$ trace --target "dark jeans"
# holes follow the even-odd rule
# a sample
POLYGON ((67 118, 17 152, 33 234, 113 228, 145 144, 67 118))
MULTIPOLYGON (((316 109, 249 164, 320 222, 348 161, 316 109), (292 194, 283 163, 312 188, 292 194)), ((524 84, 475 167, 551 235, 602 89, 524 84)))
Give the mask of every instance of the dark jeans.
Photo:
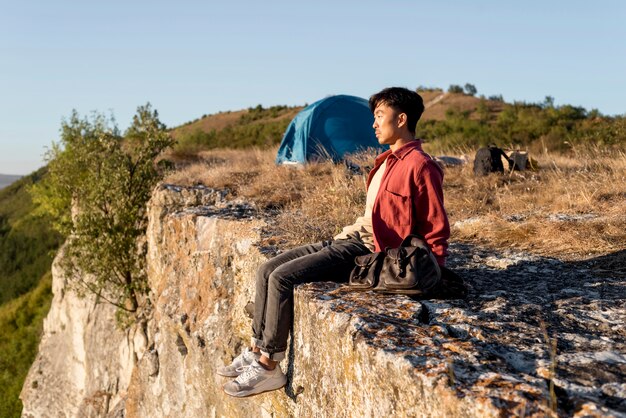
POLYGON ((261 349, 261 352, 272 360, 279 361, 285 357, 289 332, 293 321, 293 297, 294 285, 319 281, 346 282, 353 267, 355 257, 370 253, 370 251, 357 236, 347 239, 329 241, 298 247, 279 255, 263 264, 257 271, 252 343, 261 349))

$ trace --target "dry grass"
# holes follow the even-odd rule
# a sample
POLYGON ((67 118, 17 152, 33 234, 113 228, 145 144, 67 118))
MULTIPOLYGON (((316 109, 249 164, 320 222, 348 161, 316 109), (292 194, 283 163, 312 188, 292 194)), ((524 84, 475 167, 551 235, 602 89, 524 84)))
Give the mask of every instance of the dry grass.
MULTIPOLYGON (((199 156, 199 160, 169 175, 165 182, 183 185, 203 184, 215 188, 227 188, 231 196, 253 201, 259 209, 275 216, 274 229, 276 236, 275 241, 289 246, 326 239, 341 231, 342 227, 351 223, 363 213, 365 202, 365 177, 351 172, 345 165, 328 162, 307 165, 303 167, 283 166, 276 166, 274 162, 277 148, 267 150, 218 150, 202 152, 199 156)), ((356 156, 354 161, 360 164, 373 159, 373 155, 356 156)))
MULTIPOLYGON (((572 155, 545 154, 532 156, 541 164, 539 170, 475 178, 470 165, 446 169, 444 185, 446 204, 452 226, 452 240, 475 243, 496 248, 515 248, 541 254, 573 259, 617 251, 626 248, 626 154, 623 149, 575 149, 572 155)), ((365 200, 365 175, 354 174, 342 164, 320 163, 297 168, 274 165, 276 148, 269 150, 238 151, 228 150, 203 152, 199 161, 170 175, 166 182, 188 185, 201 183, 215 188, 228 188, 232 195, 254 201, 260 209, 273 213, 275 241, 288 246, 330 238, 363 213, 365 200)), ((373 154, 356 157, 354 161, 365 167, 372 164, 373 154)))
POLYGON ((576 258, 621 250, 626 247, 626 155, 623 150, 589 148, 577 150, 570 156, 547 154, 535 156, 540 165, 540 170, 474 178, 471 165, 447 170, 445 182, 446 205, 453 228, 453 238, 462 241, 471 241, 500 248, 512 247, 546 255, 576 258))

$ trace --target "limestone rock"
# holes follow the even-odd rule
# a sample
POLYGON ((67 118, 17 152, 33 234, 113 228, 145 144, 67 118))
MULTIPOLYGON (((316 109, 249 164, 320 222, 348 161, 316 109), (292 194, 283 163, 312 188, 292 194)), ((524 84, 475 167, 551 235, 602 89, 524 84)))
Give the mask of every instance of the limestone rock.
POLYGON ((66 406, 67 416, 184 417, 279 416, 551 416, 555 409, 560 416, 626 416, 625 278, 594 269, 594 261, 571 263, 508 251, 489 251, 464 244, 452 244, 449 265, 466 278, 471 287, 468 301, 414 300, 407 297, 348 291, 345 286, 324 282, 299 286, 295 292, 295 323, 286 361, 281 364, 289 379, 285 389, 242 400, 230 398, 220 388, 228 380, 214 374, 217 367, 231 360, 250 340, 249 302, 253 300, 255 270, 269 255, 261 246, 268 225, 246 202, 227 202, 221 192, 205 188, 160 187, 156 189, 149 207, 148 254, 149 279, 154 310, 144 337, 118 336, 112 329, 95 331, 94 311, 63 302, 62 287, 55 287, 55 300, 39 355, 24 388, 25 415, 40 416, 45 404, 66 406), (85 341, 97 334, 105 344, 90 362, 73 353, 80 361, 54 357, 57 348, 84 353, 69 344, 71 334, 85 341), (56 331, 63 325, 73 330, 57 341, 51 331, 53 322, 56 331), (119 372, 116 387, 108 388, 113 369, 119 372), (65 388, 58 392, 46 382, 61 380, 65 388), (107 370, 85 379, 90 369, 107 370), (67 383, 76 376, 87 385, 67 383), (37 378, 45 387, 31 388, 37 378), (63 305, 65 318, 58 313, 63 305))
POLYGON ((102 303, 98 304, 93 297, 80 298, 67 287, 67 278, 59 266, 63 255, 62 250, 53 262, 52 273, 53 277, 52 290, 54 295, 50 311, 44 322, 44 328, 38 354, 25 381, 21 395, 24 406, 22 413, 24 417, 103 417, 122 400, 133 370, 136 354, 133 340, 140 341, 141 337, 134 337, 139 331, 134 328, 122 332, 115 325, 115 309, 110 305, 102 303))

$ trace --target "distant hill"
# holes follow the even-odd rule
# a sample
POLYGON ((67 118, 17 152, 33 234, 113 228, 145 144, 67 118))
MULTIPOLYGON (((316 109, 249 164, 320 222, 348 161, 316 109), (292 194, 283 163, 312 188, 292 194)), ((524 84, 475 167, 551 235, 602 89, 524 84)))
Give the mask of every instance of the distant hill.
POLYGON ((0 189, 1 189, 7 186, 20 179, 23 176, 17 175, 10 175, 0 174, 0 189))
POLYGON ((18 397, 26 374, 36 354, 44 318, 48 311, 52 297, 50 286, 50 268, 53 257, 63 238, 51 229, 50 220, 35 215, 34 207, 27 189, 33 184, 39 181, 46 171, 44 167, 29 175, 25 176, 1 176, 0 180, 11 184, 0 190, 0 371, 0 416, 5 417, 19 416, 22 406, 18 397))
POLYGON ((500 100, 481 99, 481 98, 461 93, 451 93, 440 90, 419 91, 424 101, 425 109, 421 119, 423 121, 442 121, 446 119, 446 113, 451 109, 462 112, 469 112, 469 119, 479 119, 478 113, 482 105, 493 120, 498 114, 504 110, 507 104, 500 100))
MULTIPOLYGON (((183 155, 189 155, 203 149, 222 148, 243 148, 251 146, 265 147, 278 144, 288 124, 304 106, 273 106, 266 109, 260 105, 242 110, 221 112, 210 115, 206 115, 177 127, 171 129, 172 136, 179 142, 174 150, 183 155)), ((486 112, 489 120, 495 120, 500 112, 508 105, 500 100, 492 100, 459 93, 451 93, 438 89, 419 91, 424 100, 426 110, 422 117, 422 121, 433 123, 445 121, 451 111, 465 114, 469 120, 477 120, 485 117, 486 112)))
MULTIPOLYGON (((614 145, 626 143, 626 116, 604 116, 594 109, 589 111, 581 107, 569 105, 556 106, 550 97, 539 103, 531 103, 516 101, 507 104, 500 95, 486 97, 434 88, 418 89, 424 100, 425 111, 417 127, 416 136, 429 144, 429 153, 466 152, 491 143, 510 149, 520 148, 535 152, 571 150, 572 146, 585 145, 614 145)), ((170 156, 175 162, 193 160, 200 151, 218 148, 245 148, 254 147, 267 148, 279 144, 290 121, 304 106, 274 106, 267 108, 259 105, 243 110, 222 112, 202 117, 171 129, 171 133, 178 142, 170 156)))
POLYGON ((275 106, 267 108, 260 105, 245 110, 221 112, 211 115, 205 115, 200 118, 174 128, 170 132, 177 142, 174 148, 173 157, 189 157, 202 150, 217 148, 240 148, 257 147, 266 148, 279 143, 282 138, 284 132, 292 118, 303 108, 301 107, 275 106))
POLYGON ((221 112, 209 115, 205 115, 200 118, 177 127, 172 130, 172 134, 175 138, 179 138, 185 134, 189 134, 199 129, 204 132, 219 131, 230 127, 239 126, 243 124, 258 124, 287 119, 290 120, 304 107, 281 107, 281 110, 273 113, 269 110, 277 107, 266 108, 260 108, 268 114, 258 117, 249 117, 255 113, 261 113, 255 108, 251 108, 242 110, 221 112))
POLYGON ((0 305, 25 293, 36 287, 41 277, 50 269, 53 253, 61 243, 61 237, 52 230, 50 220, 36 215, 34 211, 35 207, 28 192, 29 187, 40 180, 47 170, 45 166, 35 172, 21 178, 0 191, 0 305))
MULTIPOLYGON (((198 130, 205 132, 217 131, 247 124, 260 124, 285 120, 291 120, 304 106, 289 107, 285 106, 275 106, 268 108, 258 107, 232 111, 226 111, 204 116, 174 128, 171 131, 175 139, 198 130)), ((482 100, 478 97, 472 96, 461 93, 450 93, 435 89, 419 92, 423 98, 426 110, 422 116, 422 120, 444 120, 446 116, 446 111, 451 108, 464 112, 476 113, 482 100)), ((504 109, 506 105, 503 101, 484 99, 488 109, 495 116, 504 109)))

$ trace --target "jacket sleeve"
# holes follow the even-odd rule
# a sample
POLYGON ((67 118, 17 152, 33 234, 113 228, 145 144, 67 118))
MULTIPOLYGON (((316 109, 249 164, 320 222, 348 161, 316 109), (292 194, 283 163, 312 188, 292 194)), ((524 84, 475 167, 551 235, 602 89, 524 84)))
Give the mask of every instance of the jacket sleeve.
POLYGON ((413 193, 416 225, 416 232, 422 235, 441 266, 445 265, 445 259, 448 254, 447 250, 450 233, 450 228, 448 218, 444 207, 443 188, 443 171, 432 160, 428 160, 416 174, 415 183, 417 190, 413 193))

